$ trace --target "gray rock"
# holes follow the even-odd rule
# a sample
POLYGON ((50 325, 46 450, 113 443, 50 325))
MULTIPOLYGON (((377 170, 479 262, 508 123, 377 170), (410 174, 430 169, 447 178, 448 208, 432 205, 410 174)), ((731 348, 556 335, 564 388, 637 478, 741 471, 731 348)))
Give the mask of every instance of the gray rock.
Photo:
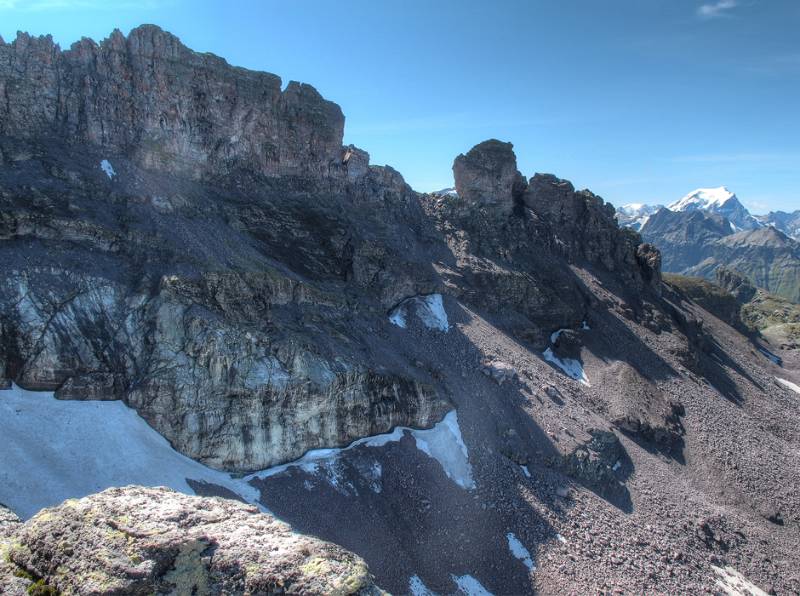
POLYGON ((524 178, 517 169, 516 159, 512 143, 505 143, 495 140, 488 140, 473 147, 468 153, 460 155, 454 161, 453 168, 455 187, 459 197, 469 204, 483 206, 493 206, 498 212, 507 213, 511 211, 517 198, 521 197, 526 185, 524 178))
POLYGON ((4 567, 0 567, 0 583, 13 582, 15 575, 29 575, 63 594, 104 593, 147 594, 157 593, 200 594, 263 594, 287 591, 308 594, 380 594, 364 561, 355 555, 335 545, 293 532, 289 526, 249 506, 225 499, 186 496, 164 488, 127 487, 110 489, 79 500, 70 500, 57 507, 44 510, 16 529, 4 548, 4 567))
POLYGON ((0 91, 5 99, 0 106, 0 133, 19 137, 57 136, 75 143, 87 142, 114 153, 126 153, 144 167, 202 177, 220 175, 244 168, 271 176, 284 175, 324 176, 341 170, 344 117, 338 105, 324 100, 312 86, 291 81, 282 92, 279 76, 230 67, 222 58, 189 50, 174 36, 151 24, 133 29, 127 38, 117 30, 99 44, 85 38, 63 51, 49 37, 33 37, 21 32, 13 42, 0 45, 0 91))
POLYGON ((489 360, 482 363, 481 368, 481 372, 493 380, 499 385, 517 378, 517 372, 513 366, 505 362, 498 360, 489 360))

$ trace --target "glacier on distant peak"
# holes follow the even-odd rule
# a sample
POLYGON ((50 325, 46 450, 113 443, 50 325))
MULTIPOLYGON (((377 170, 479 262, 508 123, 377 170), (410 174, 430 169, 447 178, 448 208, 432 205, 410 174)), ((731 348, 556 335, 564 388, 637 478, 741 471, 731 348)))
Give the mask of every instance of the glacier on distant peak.
POLYGON ((679 200, 669 205, 668 208, 673 211, 685 211, 695 209, 708 209, 714 207, 721 207, 727 203, 731 199, 738 199, 734 193, 724 186, 710 188, 699 188, 689 193, 679 200))
POLYGON ((673 211, 690 211, 699 210, 723 216, 729 220, 732 232, 755 229, 762 227, 762 223, 757 220, 741 203, 736 195, 725 186, 709 188, 700 188, 696 189, 679 200, 669 205, 668 208, 673 211))

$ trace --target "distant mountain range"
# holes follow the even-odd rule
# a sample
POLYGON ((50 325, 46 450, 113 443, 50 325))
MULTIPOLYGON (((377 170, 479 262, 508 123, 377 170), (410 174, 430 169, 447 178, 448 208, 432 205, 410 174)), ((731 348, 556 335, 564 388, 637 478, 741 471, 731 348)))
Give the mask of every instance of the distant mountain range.
POLYGON ((724 187, 698 189, 665 207, 658 205, 631 204, 618 208, 617 215, 618 224, 638 230, 645 240, 661 248, 664 271, 702 277, 713 280, 717 269, 721 266, 735 270, 746 276, 760 288, 795 302, 800 300, 800 210, 791 213, 775 212, 755 217, 744 207, 735 194, 724 187))

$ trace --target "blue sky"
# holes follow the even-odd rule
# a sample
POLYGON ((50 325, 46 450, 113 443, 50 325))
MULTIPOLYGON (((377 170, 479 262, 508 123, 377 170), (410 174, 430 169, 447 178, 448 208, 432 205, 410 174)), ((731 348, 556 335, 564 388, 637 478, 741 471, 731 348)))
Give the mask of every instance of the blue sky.
POLYGON ((116 27, 126 32, 140 23, 155 23, 179 36, 189 48, 216 53, 233 64, 276 73, 285 80, 309 82, 341 106, 347 118, 345 140, 370 151, 373 163, 393 165, 417 190, 432 190, 452 185, 452 158, 488 137, 513 141, 522 173, 551 172, 593 190, 616 205, 631 202, 671 202, 699 186, 728 185, 753 211, 800 208, 800 0, 389 0, 0 0, 0 34, 9 42, 18 30, 52 35, 64 48, 82 36, 103 39, 116 27))

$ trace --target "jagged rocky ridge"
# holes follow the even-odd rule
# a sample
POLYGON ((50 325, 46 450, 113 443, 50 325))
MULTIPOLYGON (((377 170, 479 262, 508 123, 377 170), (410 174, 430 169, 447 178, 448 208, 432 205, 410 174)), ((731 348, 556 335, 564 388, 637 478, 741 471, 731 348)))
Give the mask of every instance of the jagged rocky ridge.
POLYGON ((392 168, 371 166, 366 152, 342 145, 340 111, 305 85, 282 86, 277 78, 233 68, 216 58, 192 53, 160 29, 148 25, 97 44, 84 40, 63 53, 47 39, 22 36, 0 47, 0 83, 7 101, 0 115, 0 269, 0 366, 4 380, 34 389, 53 389, 64 399, 122 399, 183 453, 218 468, 243 472, 294 459, 310 448, 339 445, 401 425, 429 427, 454 406, 475 477, 472 489, 454 484, 408 435, 381 447, 358 446, 328 462, 337 482, 301 465, 252 481, 266 506, 302 531, 339 543, 364 557, 384 588, 404 594, 417 578, 438 593, 450 593, 470 573, 494 593, 630 591, 676 593, 715 589, 719 570, 730 564, 759 584, 784 592, 800 589, 792 571, 798 551, 797 401, 774 377, 796 378, 758 354, 742 336, 660 280, 661 255, 637 234, 617 227, 611 204, 552 175, 521 176, 510 144, 487 140, 454 161, 455 194, 419 195, 392 168), (442 304, 449 325, 427 327, 409 305, 442 304), (508 550, 516 543, 526 544, 535 570, 508 550), (399 310, 408 313, 405 327, 389 320, 399 310))
MULTIPOLYGON (((172 35, 147 25, 132 31, 127 39, 117 32, 99 45, 84 39, 63 53, 48 39, 23 35, 0 47, 0 76, 7 101, 0 115, 3 208, 0 224, 5 270, 1 289, 4 375, 29 389, 56 390, 61 398, 123 398, 182 452, 218 468, 247 471, 290 460, 315 447, 340 445, 399 426, 430 426, 452 406, 433 378, 408 364, 379 356, 389 348, 365 337, 389 309, 409 297, 441 290, 448 282, 430 260, 446 252, 417 196, 392 169, 370 166, 364 151, 342 145, 343 115, 309 86, 290 83, 282 93, 278 77, 232 68, 216 57, 190 52, 172 35)), ((635 237, 618 231, 608 218, 613 210, 589 192, 574 193, 569 183, 535 176, 529 186, 518 172, 510 144, 488 142, 457 159, 454 169, 467 208, 497 205, 493 218, 539 203, 543 214, 558 207, 555 223, 567 222, 559 239, 546 227, 518 218, 512 229, 521 238, 526 227, 551 245, 567 241, 562 255, 587 259, 628 276, 640 286, 656 272, 638 267, 635 237), (501 172, 492 186, 480 186, 487 170, 501 172)), ((546 296, 522 268, 500 281, 477 265, 466 268, 482 301, 512 300, 528 317, 527 326, 568 325, 581 318, 584 298, 570 277, 547 264, 558 284, 546 296), (503 298, 481 284, 510 283, 503 298)), ((493 221, 479 232, 501 246, 493 221)), ((472 282, 455 293, 472 292, 472 282)))

